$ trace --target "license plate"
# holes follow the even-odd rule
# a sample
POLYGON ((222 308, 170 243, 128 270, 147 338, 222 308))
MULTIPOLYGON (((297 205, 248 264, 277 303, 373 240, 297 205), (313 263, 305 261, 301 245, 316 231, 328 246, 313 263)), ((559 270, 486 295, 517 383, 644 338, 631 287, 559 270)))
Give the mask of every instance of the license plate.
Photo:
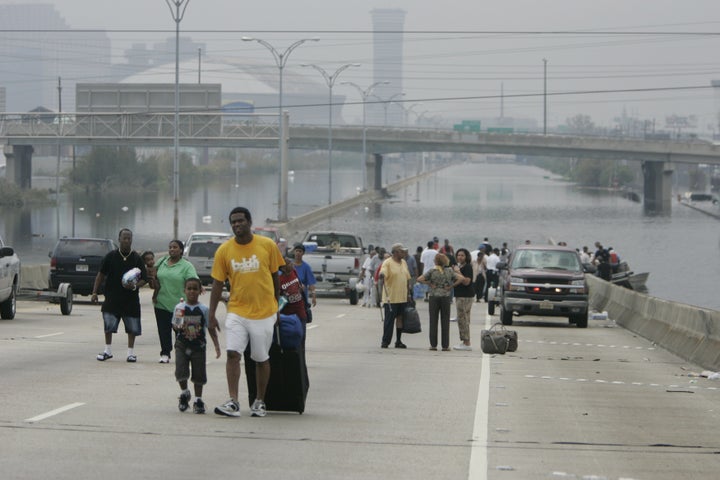
POLYGON ((335 279, 335 274, 333 273, 325 273, 324 275, 324 279, 327 280, 331 280, 335 279))
POLYGON ((205 263, 205 267, 209 269, 211 269, 213 266, 213 261, 206 261, 205 263))
POLYGON ((88 270, 88 265, 86 264, 77 264, 76 267, 76 271, 81 272, 87 272, 88 270))
POLYGON ((554 307, 552 302, 550 301, 545 300, 545 301, 540 302, 539 308, 543 310, 553 310, 554 307))

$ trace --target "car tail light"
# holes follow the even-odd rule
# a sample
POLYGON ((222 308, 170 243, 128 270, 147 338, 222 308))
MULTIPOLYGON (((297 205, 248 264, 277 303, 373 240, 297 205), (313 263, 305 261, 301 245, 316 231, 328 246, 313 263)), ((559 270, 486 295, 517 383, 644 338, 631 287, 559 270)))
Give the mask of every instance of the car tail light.
POLYGON ((57 268, 57 261, 56 257, 51 257, 50 262, 50 270, 56 270, 57 268))
POLYGON ((359 258, 355 258, 354 261, 354 269, 359 269, 360 267, 360 265, 359 258))

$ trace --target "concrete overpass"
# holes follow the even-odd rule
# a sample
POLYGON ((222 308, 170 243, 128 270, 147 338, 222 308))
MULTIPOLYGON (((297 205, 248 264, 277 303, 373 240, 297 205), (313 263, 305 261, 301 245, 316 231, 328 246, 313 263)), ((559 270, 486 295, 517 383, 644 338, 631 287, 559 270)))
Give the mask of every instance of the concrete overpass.
MULTIPOLYGON (((671 207, 671 177, 674 163, 711 164, 720 166, 720 146, 697 140, 677 141, 608 137, 592 137, 526 134, 462 133, 448 130, 366 127, 368 173, 381 167, 381 154, 404 152, 446 152, 511 154, 640 161, 644 171, 644 197, 646 209, 655 212, 669 212, 671 207)), ((52 113, 0 114, 0 138, 4 144, 7 161, 6 177, 24 188, 29 187, 32 145, 73 145, 77 146, 118 145, 145 147, 167 147, 172 145, 174 136, 174 113, 66 113, 59 115, 52 113)), ((248 115, 205 113, 182 113, 180 117, 180 145, 184 147, 276 148, 278 132, 275 115, 248 115)), ((289 149, 327 149, 328 128, 320 126, 296 126, 290 125, 287 141, 289 149)), ((333 127, 333 146, 334 150, 362 151, 362 127, 356 126, 333 127)), ((368 179, 370 186, 378 175, 371 173, 368 179)))

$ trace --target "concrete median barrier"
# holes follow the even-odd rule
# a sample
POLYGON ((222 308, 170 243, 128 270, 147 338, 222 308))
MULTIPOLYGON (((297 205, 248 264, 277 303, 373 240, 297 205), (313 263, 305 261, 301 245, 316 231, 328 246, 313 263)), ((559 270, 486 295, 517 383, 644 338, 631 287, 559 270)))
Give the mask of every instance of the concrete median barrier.
POLYGON ((659 346, 705 369, 716 371, 720 370, 720 312, 685 304, 660 299, 617 286, 593 276, 588 275, 590 308, 600 311, 605 310, 617 324, 653 342, 659 346))

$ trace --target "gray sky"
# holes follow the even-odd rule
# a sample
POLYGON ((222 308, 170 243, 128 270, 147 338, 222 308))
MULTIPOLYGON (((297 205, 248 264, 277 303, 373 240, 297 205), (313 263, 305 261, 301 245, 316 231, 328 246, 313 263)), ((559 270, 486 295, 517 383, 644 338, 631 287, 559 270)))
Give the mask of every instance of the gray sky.
MULTIPOLYGON (((493 2, 473 0, 317 1, 266 0, 261 2, 243 2, 236 0, 190 0, 180 31, 208 45, 208 55, 261 65, 273 65, 269 52, 258 45, 239 41, 242 34, 266 39, 281 49, 300 38, 319 35, 321 42, 301 46, 289 56, 288 69, 303 63, 316 63, 332 70, 347 62, 360 62, 364 67, 347 70, 340 79, 368 86, 372 81, 372 43, 370 10, 374 8, 400 8, 407 11, 405 30, 419 32, 405 34, 404 86, 406 105, 421 104, 412 108, 415 114, 426 112, 456 119, 500 115, 500 89, 503 84, 505 116, 542 118, 543 58, 548 59, 549 125, 559 124, 579 113, 590 114, 597 124, 610 126, 623 111, 664 125, 665 114, 697 115, 701 129, 716 123, 716 103, 711 89, 623 93, 611 92, 577 95, 556 95, 566 92, 704 86, 714 78, 720 79, 720 63, 716 59, 720 36, 660 35, 639 35, 648 32, 720 32, 720 3, 716 0, 506 0, 493 2), (552 31, 607 32, 603 35, 537 34, 552 31), (521 33, 487 34, 500 31, 521 33)), ((122 62, 122 52, 132 42, 154 43, 174 34, 174 24, 165 0, 44 0, 54 5, 72 28, 136 29, 166 32, 111 32, 114 62, 122 62)), ((358 120, 358 108, 348 107, 343 115, 348 122, 358 120)), ((337 93, 345 93, 350 101, 357 99, 354 90, 342 86, 337 93)))

